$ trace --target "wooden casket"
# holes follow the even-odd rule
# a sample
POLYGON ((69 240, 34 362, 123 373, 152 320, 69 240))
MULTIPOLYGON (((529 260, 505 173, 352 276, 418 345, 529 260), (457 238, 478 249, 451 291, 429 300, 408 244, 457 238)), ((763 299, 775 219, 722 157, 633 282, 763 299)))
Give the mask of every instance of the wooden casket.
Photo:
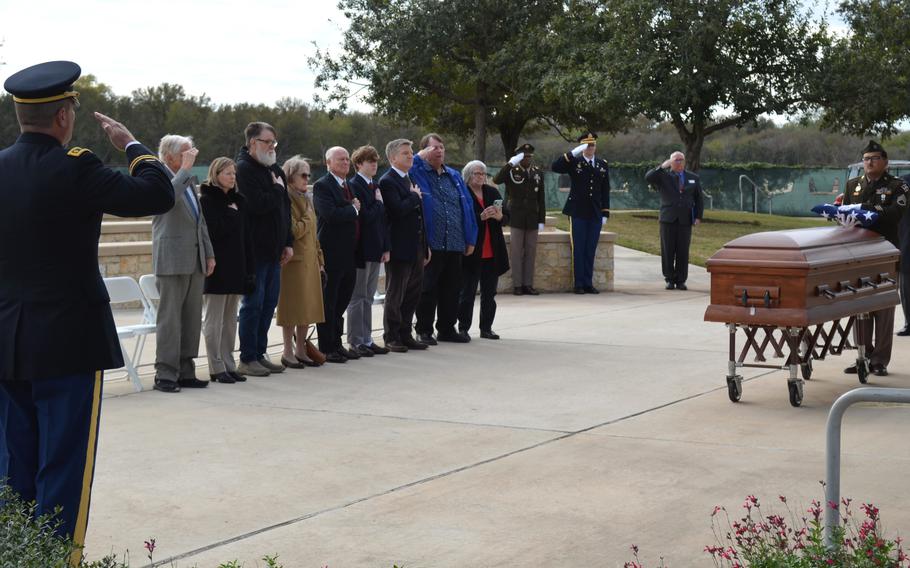
POLYGON ((893 306, 899 303, 897 284, 899 251, 878 233, 867 229, 833 226, 749 234, 731 241, 707 261, 707 268, 711 276, 711 302, 705 313, 704 321, 790 327, 804 327, 893 306))

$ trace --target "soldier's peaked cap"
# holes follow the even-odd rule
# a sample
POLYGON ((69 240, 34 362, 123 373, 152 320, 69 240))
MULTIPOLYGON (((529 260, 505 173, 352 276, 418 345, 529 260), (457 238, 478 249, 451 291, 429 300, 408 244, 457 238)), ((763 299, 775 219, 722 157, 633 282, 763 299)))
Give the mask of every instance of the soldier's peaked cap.
POLYGON ((13 95, 13 99, 16 103, 25 104, 39 104, 52 102, 68 98, 78 98, 78 93, 73 89, 73 85, 81 74, 81 69, 78 64, 68 61, 52 61, 35 65, 19 71, 8 77, 4 84, 5 90, 13 95))
POLYGON ((535 151, 534 146, 528 143, 525 143, 515 149, 515 154, 522 153, 526 156, 533 155, 535 151))
POLYGON ((589 131, 582 135, 578 138, 578 142, 583 143, 591 144, 595 144, 598 137, 596 133, 589 131))
POLYGON ((882 157, 887 158, 887 153, 881 145, 877 142, 871 139, 862 151, 863 154, 870 153, 881 153, 882 157))

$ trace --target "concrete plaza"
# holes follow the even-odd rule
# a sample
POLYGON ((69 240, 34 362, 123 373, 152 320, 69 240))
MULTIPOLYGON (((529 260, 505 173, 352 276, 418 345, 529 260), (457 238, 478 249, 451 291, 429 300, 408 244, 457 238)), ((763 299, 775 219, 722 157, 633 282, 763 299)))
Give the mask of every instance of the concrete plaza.
MULTIPOLYGON (((688 292, 663 290, 659 258, 616 247, 615 293, 597 295, 498 296, 497 342, 475 338, 469 345, 441 344, 424 352, 396 354, 302 370, 176 394, 133 393, 127 381, 107 383, 87 545, 89 559, 129 549, 133 566, 145 564, 144 539, 157 538, 156 564, 207 567, 238 558, 248 567, 264 566, 261 556, 276 554, 285 567, 375 568, 558 567, 615 567, 630 559, 629 546, 636 544, 649 567, 662 555, 669 566, 712 566, 704 545, 714 544, 710 514, 715 505, 725 506, 738 518, 744 498, 751 493, 779 513, 778 495, 786 495, 797 514, 824 495, 818 483, 824 476, 824 424, 832 401, 859 383, 841 372, 853 353, 817 362, 801 408, 789 406, 785 372, 746 369, 742 403, 729 403, 726 390, 727 328, 702 321, 710 285, 706 271, 692 266, 688 292)), ((886 531, 891 537, 910 531, 910 498, 903 483, 910 464, 910 406, 864 405, 849 410, 845 421, 842 495, 881 506, 886 531)), ((910 387, 910 338, 896 338, 890 377, 871 377, 870 386, 910 387)), ((143 360, 152 361, 155 346, 149 345, 143 360)), ((151 368, 145 367, 144 382, 151 387, 151 368)), ((135 314, 119 313, 118 320, 129 321, 135 314)))

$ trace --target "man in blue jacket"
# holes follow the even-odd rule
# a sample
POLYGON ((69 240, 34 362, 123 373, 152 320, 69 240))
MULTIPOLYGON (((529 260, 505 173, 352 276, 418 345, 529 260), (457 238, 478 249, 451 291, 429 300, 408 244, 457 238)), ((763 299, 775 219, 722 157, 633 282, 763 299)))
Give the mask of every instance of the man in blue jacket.
POLYGON ((428 242, 430 250, 430 260, 424 271, 421 296, 417 308, 416 330, 420 342, 435 346, 437 340, 433 338, 433 324, 435 315, 438 341, 466 343, 469 339, 456 331, 457 313, 462 274, 461 263, 462 257, 473 252, 478 230, 474 213, 472 198, 459 172, 445 165, 445 148, 443 140, 438 134, 429 133, 420 140, 420 149, 408 174, 421 190, 428 242))

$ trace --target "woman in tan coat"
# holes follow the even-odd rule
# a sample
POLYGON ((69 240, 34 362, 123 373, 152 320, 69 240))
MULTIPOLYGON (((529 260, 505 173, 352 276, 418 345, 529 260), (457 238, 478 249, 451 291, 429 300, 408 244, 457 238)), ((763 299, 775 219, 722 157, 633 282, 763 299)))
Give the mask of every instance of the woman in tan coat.
POLYGON ((324 362, 324 357, 312 343, 307 340, 310 325, 324 321, 322 289, 322 273, 324 269, 323 254, 316 235, 317 225, 316 213, 310 199, 307 195, 310 172, 310 164, 298 154, 286 161, 283 166, 288 182, 287 188, 291 204, 291 226, 294 238, 293 247, 294 253, 290 261, 281 268, 280 292, 277 311, 277 324, 283 328, 284 350, 281 360, 284 365, 291 368, 302 368, 306 366, 317 366, 324 362))

